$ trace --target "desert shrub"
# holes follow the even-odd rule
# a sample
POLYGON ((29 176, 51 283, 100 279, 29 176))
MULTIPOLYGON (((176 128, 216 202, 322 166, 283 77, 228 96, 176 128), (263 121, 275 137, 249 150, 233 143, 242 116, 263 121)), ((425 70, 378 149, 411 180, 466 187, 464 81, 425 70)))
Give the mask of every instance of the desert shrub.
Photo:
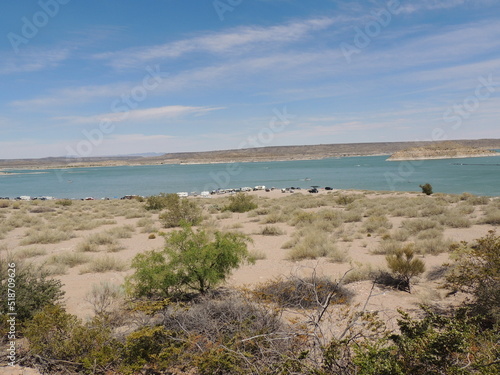
POLYGON ((421 185, 418 186, 422 189, 422 193, 426 194, 427 195, 431 195, 433 194, 433 190, 431 185, 429 183, 425 183, 427 184, 421 185))
POLYGON ((325 233, 321 231, 316 231, 312 230, 307 232, 304 236, 300 238, 287 254, 287 259, 291 260, 314 259, 327 256, 336 249, 334 241, 325 233))
POLYGON ((500 323, 500 236, 497 236, 495 232, 490 232, 489 234, 477 240, 471 245, 465 242, 460 245, 455 246, 453 250, 453 257, 454 261, 451 265, 451 270, 447 277, 447 282, 446 286, 455 290, 459 290, 470 293, 474 296, 474 303, 479 315, 484 316, 490 319, 494 322, 500 323))
POLYGON ((320 277, 314 276, 306 278, 302 278, 294 276, 290 276, 286 278, 278 278, 259 285, 255 288, 254 292, 258 298, 274 303, 285 308, 296 308, 305 309, 318 306, 324 304, 327 300, 332 303, 341 304, 348 302, 351 296, 351 294, 337 282, 333 281, 326 277, 320 277))
POLYGON ((374 280, 374 279, 378 273, 370 264, 357 264, 347 273, 346 273, 342 280, 342 284, 348 284, 360 281, 370 280, 374 280))
POLYGON ((62 370, 66 373, 86 373, 90 374, 103 373, 111 366, 116 365, 119 358, 121 345, 112 335, 110 328, 102 321, 96 319, 84 324, 76 317, 67 313, 59 306, 48 306, 36 313, 31 321, 27 323, 24 333, 29 341, 31 354, 47 359, 43 363, 45 373, 57 373, 62 370))
POLYGON ((456 210, 451 210, 446 213, 446 214, 439 217, 439 222, 443 225, 454 228, 468 228, 472 225, 470 220, 461 213, 456 210))
POLYGON ((372 254, 379 255, 393 254, 397 252, 401 247, 401 243, 392 239, 389 239, 381 241, 376 249, 372 250, 372 254))
POLYGON ((284 222, 288 221, 289 217, 285 214, 281 212, 274 212, 264 217, 261 221, 261 223, 266 224, 272 224, 280 222, 284 222))
POLYGON ((489 197, 483 196, 478 196, 468 193, 464 193, 460 195, 460 200, 465 201, 473 205, 485 205, 489 203, 490 199, 489 197))
POLYGON ((223 211, 228 211, 242 213, 250 211, 257 208, 259 206, 255 202, 254 198, 248 194, 242 193, 238 193, 229 197, 229 202, 225 207, 224 205, 223 211))
POLYGON ((29 248, 24 248, 18 249, 15 253, 15 258, 18 259, 25 259, 40 256, 46 255, 47 251, 44 249, 36 247, 33 247, 29 248))
POLYGON ((257 260, 263 260, 267 258, 265 252, 258 250, 253 250, 249 251, 249 259, 252 263, 256 261, 257 260))
POLYGON ((345 223, 360 222, 362 221, 363 214, 361 210, 351 210, 349 211, 344 211, 342 215, 343 220, 345 223))
POLYGON ((441 229, 433 228, 431 229, 427 229, 422 231, 417 234, 417 238, 420 240, 439 239, 443 237, 443 230, 441 229))
POLYGON ((495 207, 488 207, 483 218, 480 221, 481 223, 493 225, 500 225, 500 209, 495 207))
POLYGON ((411 235, 409 231, 405 229, 398 229, 392 233, 391 238, 397 241, 405 242, 410 236, 411 235))
POLYGON ((134 274, 129 277, 127 282, 130 293, 136 296, 154 296, 163 297, 168 296, 173 292, 184 292, 193 290, 203 293, 225 280, 233 269, 238 268, 240 264, 249 259, 247 244, 248 238, 240 233, 228 232, 216 232, 212 235, 203 230, 194 231, 190 226, 184 225, 182 230, 170 233, 166 238, 166 247, 161 251, 153 251, 137 255, 132 262, 132 266, 135 270, 134 274))
POLYGON ((357 199, 361 198, 363 196, 359 194, 349 194, 351 195, 343 194, 339 194, 336 198, 336 203, 339 205, 346 206, 352 203, 357 199))
POLYGON ((91 273, 102 273, 112 271, 118 271, 118 272, 126 270, 128 268, 126 264, 122 261, 114 257, 108 256, 97 258, 94 259, 84 267, 80 270, 80 274, 91 273))
POLYGON ((6 200, 0 200, 0 208, 6 208, 10 207, 10 201, 6 200))
POLYGON ((125 226, 116 227, 108 230, 107 232, 112 236, 116 238, 130 238, 132 237, 132 233, 134 233, 135 229, 133 226, 129 225, 123 225, 125 226))
POLYGON ((159 195, 147 197, 145 206, 146 210, 162 210, 166 208, 170 205, 171 205, 174 200, 175 203, 175 197, 178 197, 177 194, 172 194, 160 193, 159 195))
POLYGON ((52 244, 68 240, 75 236, 71 232, 53 229, 43 228, 44 229, 37 230, 33 229, 28 231, 25 238, 23 238, 20 242, 21 245, 42 244, 52 244))
POLYGON ((289 222, 290 225, 300 227, 306 226, 314 223, 317 219, 316 213, 312 212, 302 211, 303 210, 295 212, 295 213, 289 222))
POLYGON ((56 255, 52 255, 47 261, 48 264, 61 264, 72 268, 79 265, 89 262, 90 258, 86 255, 82 253, 70 252, 65 253, 56 255))
POLYGON ((20 322, 26 321, 32 318, 34 314, 47 305, 53 305, 60 302, 64 294, 60 280, 51 279, 46 271, 43 267, 38 267, 20 262, 14 262, 8 259, 2 258, 0 262, 0 284, 4 292, 0 294, 0 314, 5 314, 9 312, 8 297, 7 291, 9 282, 9 278, 15 274, 15 303, 16 320, 20 322), (12 272, 12 265, 14 266, 15 272, 12 272))
POLYGON ((423 319, 412 319, 408 313, 400 311, 401 317, 398 321, 399 332, 390 336, 386 336, 380 340, 367 340, 354 348, 355 353, 352 362, 354 369, 353 373, 371 375, 380 374, 395 375, 410 374, 414 375, 443 374, 460 374, 464 375, 481 374, 493 374, 498 373, 498 357, 495 361, 495 341, 499 339, 498 332, 481 331, 474 321, 460 313, 456 313, 451 316, 444 316, 426 309, 423 319))
POLYGON ((413 235, 415 235, 425 230, 432 229, 440 229, 441 227, 439 223, 431 219, 419 218, 417 219, 409 219, 403 221, 401 227, 407 230, 413 235))
POLYGON ((61 199, 56 201, 55 204, 58 205, 65 207, 73 205, 73 201, 69 199, 61 199))
POLYGON ((262 228, 259 234, 267 236, 277 236, 285 234, 285 233, 283 230, 278 227, 274 226, 267 225, 263 228, 262 228))
POLYGON ((415 258, 415 252, 412 245, 407 245, 399 250, 386 256, 387 266, 392 272, 396 279, 400 281, 397 289, 405 290, 411 293, 411 287, 410 282, 412 278, 421 274, 425 271, 425 264, 422 260, 415 258))
POLYGON ((374 233, 380 230, 387 229, 391 229, 392 225, 389 221, 386 216, 370 216, 364 221, 362 226, 363 230, 367 233, 374 233))
POLYGON ((425 240, 415 241, 415 251, 420 254, 427 254, 436 255, 450 251, 450 247, 452 246, 453 242, 449 240, 445 240, 441 238, 430 238, 425 240))
POLYGON ((193 201, 186 199, 182 199, 176 194, 167 194, 167 202, 165 205, 166 211, 160 215, 160 219, 165 227, 168 228, 181 226, 182 222, 192 225, 199 225, 203 219, 200 207, 193 201))
POLYGON ((124 294, 123 288, 117 285, 110 284, 109 282, 102 282, 99 284, 94 284, 90 292, 86 295, 85 300, 92 305, 95 316, 108 316, 119 306, 124 294))

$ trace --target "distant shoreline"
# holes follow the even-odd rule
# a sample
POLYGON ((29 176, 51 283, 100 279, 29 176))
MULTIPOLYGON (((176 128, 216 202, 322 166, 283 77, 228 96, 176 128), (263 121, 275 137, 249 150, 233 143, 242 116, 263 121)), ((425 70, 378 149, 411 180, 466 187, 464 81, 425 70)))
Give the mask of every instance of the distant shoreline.
MULTIPOLYGON (((213 151, 168 153, 161 156, 147 157, 128 156, 75 158, 57 157, 34 159, 0 159, 0 172, 15 170, 32 170, 65 169, 125 166, 188 165, 238 163, 320 160, 334 158, 392 155, 397 152, 413 147, 420 147, 435 144, 440 142, 420 141, 418 142, 358 143, 348 144, 330 144, 291 146, 278 146, 254 148, 213 151)), ((500 139, 481 139, 479 140, 459 140, 461 144, 470 147, 494 149, 500 149, 500 139)))

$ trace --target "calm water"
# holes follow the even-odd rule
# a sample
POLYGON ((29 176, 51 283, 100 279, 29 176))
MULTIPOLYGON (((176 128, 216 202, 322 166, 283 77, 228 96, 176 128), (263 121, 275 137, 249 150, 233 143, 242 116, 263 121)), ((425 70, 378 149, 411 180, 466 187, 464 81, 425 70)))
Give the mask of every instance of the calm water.
POLYGON ((97 198, 106 197, 114 198, 129 194, 150 195, 167 192, 212 190, 218 188, 222 188, 264 185, 270 187, 297 187, 307 188, 314 185, 346 189, 389 190, 404 191, 420 191, 419 184, 431 183, 435 192, 456 193, 469 192, 477 195, 500 196, 500 157, 435 160, 412 162, 386 162, 387 156, 371 156, 307 161, 296 161, 198 165, 173 165, 85 168, 37 171, 19 170, 11 170, 8 175, 0 175, 0 197, 8 196, 12 198, 20 195, 77 198, 92 196, 97 198))

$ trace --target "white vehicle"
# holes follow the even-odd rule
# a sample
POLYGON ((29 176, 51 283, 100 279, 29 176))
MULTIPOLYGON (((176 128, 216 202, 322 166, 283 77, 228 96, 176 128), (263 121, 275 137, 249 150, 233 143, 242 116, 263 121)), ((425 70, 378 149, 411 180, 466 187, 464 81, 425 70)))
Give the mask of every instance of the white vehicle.
POLYGON ((182 198, 184 197, 188 197, 190 195, 186 192, 178 192, 177 195, 182 198))
POLYGON ((248 187, 242 187, 241 190, 243 192, 247 192, 252 191, 252 188, 248 187))
POLYGON ((264 186, 255 186, 254 190, 265 190, 266 187, 264 186))
POLYGON ((201 197, 205 198, 209 198, 211 197, 211 193, 208 191, 202 191, 200 194, 201 197))
POLYGON ((29 196, 21 196, 20 195, 19 200, 28 201, 32 200, 31 199, 31 197, 29 196))

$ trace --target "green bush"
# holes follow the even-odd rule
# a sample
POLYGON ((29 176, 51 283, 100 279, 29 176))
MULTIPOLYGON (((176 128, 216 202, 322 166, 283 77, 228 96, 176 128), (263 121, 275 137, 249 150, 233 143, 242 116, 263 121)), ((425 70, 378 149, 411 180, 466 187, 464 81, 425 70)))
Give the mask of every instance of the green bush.
POLYGON ((500 237, 495 232, 491 232, 487 235, 477 240, 474 244, 470 245, 464 242, 453 249, 452 257, 454 261, 451 265, 451 270, 447 277, 447 282, 446 286, 453 289, 470 293, 475 297, 474 306, 478 313, 493 322, 500 323, 500 237))
POLYGON ((257 208, 259 206, 255 202, 253 197, 244 193, 238 193, 229 197, 229 204, 224 207, 222 211, 228 211, 242 213, 250 211, 257 208))
POLYGON ((131 263, 136 272, 128 279, 128 289, 135 296, 163 297, 168 296, 173 292, 186 292, 194 290, 200 293, 204 293, 209 289, 225 280, 232 270, 239 267, 241 263, 250 259, 246 243, 249 239, 242 234, 230 232, 216 232, 212 235, 203 230, 195 232, 190 226, 184 225, 182 230, 172 232, 166 238, 166 248, 162 251, 152 251, 137 255, 131 263))
POLYGON ((186 199, 182 199, 176 194, 167 194, 165 197, 165 205, 162 207, 167 210, 161 214, 160 218, 165 228, 179 227, 183 222, 190 225, 197 225, 201 223, 202 219, 202 213, 200 207, 193 201, 186 199))
POLYGON ((16 320, 20 322, 26 321, 32 318, 35 313, 47 305, 53 305, 59 303, 64 294, 60 280, 51 279, 48 274, 43 268, 35 267, 30 264, 25 264, 21 262, 15 262, 5 259, 0 259, 0 285, 3 292, 0 295, 0 314, 5 314, 9 312, 8 297, 8 291, 10 279, 14 279, 15 285, 15 312, 17 313, 16 320), (15 278, 9 277, 13 276, 12 269, 15 269, 15 278), (9 267, 11 265, 15 265, 15 268, 9 267))
POLYGON ((403 375, 407 374, 418 375, 427 375, 450 374, 454 375, 491 374, 498 374, 499 367, 498 362, 498 348, 495 349, 495 341, 500 339, 498 332, 481 331, 474 321, 460 314, 455 314, 449 317, 426 310, 424 319, 413 319, 407 314, 400 311, 402 316, 398 323, 400 333, 378 340, 367 340, 353 348, 355 353, 353 361, 356 374, 365 375, 403 375))
POLYGON ((427 184, 421 185, 418 186, 422 189, 422 193, 426 194, 427 195, 431 195, 433 194, 433 190, 431 185, 429 183, 425 183, 427 184))
POLYGON ((102 321, 96 319, 84 324, 75 316, 65 312, 61 306, 48 306, 35 314, 32 320, 27 323, 24 333, 30 344, 30 350, 32 354, 48 359, 45 363, 45 373, 56 373, 58 369, 55 363, 63 361, 65 366, 70 366, 75 372, 91 374, 105 373, 106 369, 116 364, 120 354, 121 344, 113 338, 110 328, 102 321))
POLYGON ((146 199, 146 203, 145 208, 148 210, 161 210, 169 206, 170 202, 176 198, 174 196, 178 197, 177 194, 172 194, 160 193, 159 195, 147 197, 146 199))

